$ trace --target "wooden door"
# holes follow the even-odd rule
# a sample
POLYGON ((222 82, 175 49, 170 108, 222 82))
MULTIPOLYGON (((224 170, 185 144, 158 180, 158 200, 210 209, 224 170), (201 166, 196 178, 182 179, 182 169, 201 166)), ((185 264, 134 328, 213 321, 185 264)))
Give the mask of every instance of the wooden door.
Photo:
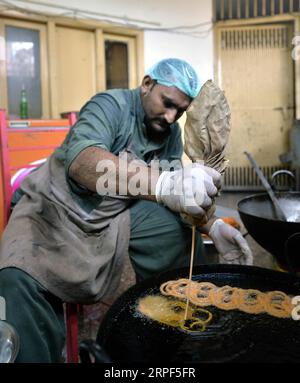
POLYGON ((218 65, 218 78, 220 86, 224 89, 230 105, 232 114, 232 129, 228 153, 231 167, 238 167, 249 166, 249 162, 243 153, 247 149, 261 166, 270 167, 280 164, 279 155, 289 150, 289 131, 292 125, 294 117, 294 96, 293 63, 291 55, 292 45, 292 32, 289 25, 285 24, 275 24, 277 25, 236 27, 220 28, 218 35, 219 60, 218 65))
POLYGON ((57 77, 56 79, 57 99, 57 113, 73 111, 79 111, 82 106, 96 93, 96 51, 95 32, 92 30, 71 28, 63 26, 56 26, 56 33, 57 77))

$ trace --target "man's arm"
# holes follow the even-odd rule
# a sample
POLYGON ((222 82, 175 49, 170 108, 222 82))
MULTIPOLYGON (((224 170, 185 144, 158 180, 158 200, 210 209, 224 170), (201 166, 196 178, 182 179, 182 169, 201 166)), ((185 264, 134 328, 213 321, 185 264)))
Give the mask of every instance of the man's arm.
POLYGON ((129 165, 126 161, 103 149, 98 147, 88 147, 79 154, 70 165, 68 173, 70 178, 71 178, 79 184, 94 192, 97 192, 97 179, 107 173, 97 171, 97 165, 103 161, 109 161, 113 167, 114 165, 115 173, 107 176, 116 178, 109 181, 115 182, 116 188, 116 194, 119 195, 120 190, 127 190, 129 196, 141 199, 156 201, 155 192, 155 188, 159 175, 159 171, 151 171, 151 167, 143 166, 142 164, 137 167, 127 166, 129 165), (139 174, 139 189, 147 192, 148 194, 132 195, 128 186, 133 176, 139 174), (124 174, 119 169, 126 170, 124 174))
POLYGON ((220 174, 197 164, 193 164, 181 169, 170 171, 164 171, 160 174, 159 170, 144 165, 134 161, 127 163, 125 159, 118 157, 102 148, 92 146, 83 150, 79 154, 72 162, 69 168, 68 173, 71 178, 79 184, 100 195, 108 195, 112 196, 121 195, 158 202, 166 206, 173 211, 187 214, 199 218, 206 216, 204 209, 209 209, 214 198, 218 190, 216 186, 219 181, 220 174))

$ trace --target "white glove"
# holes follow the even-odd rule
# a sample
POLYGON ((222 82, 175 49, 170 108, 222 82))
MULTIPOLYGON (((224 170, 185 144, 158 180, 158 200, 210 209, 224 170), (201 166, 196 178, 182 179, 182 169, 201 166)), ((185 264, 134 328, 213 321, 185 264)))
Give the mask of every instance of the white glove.
POLYGON ((209 220, 214 214, 216 209, 216 205, 214 201, 214 199, 212 205, 209 209, 206 209, 205 211, 205 215, 199 219, 199 217, 196 217, 185 213, 181 213, 180 215, 183 222, 192 226, 201 226, 207 223, 209 220))
POLYGON ((219 253, 219 259, 220 263, 233 264, 249 265, 253 265, 253 258, 252 253, 246 241, 239 231, 230 225, 225 223, 222 219, 217 219, 212 225, 208 234, 213 241, 216 248, 219 253))
POLYGON ((211 206, 213 202, 212 199, 218 192, 221 182, 221 174, 214 170, 199 164, 192 164, 175 171, 164 171, 159 177, 157 182, 155 191, 157 202, 165 205, 175 212, 185 213, 200 218, 204 217, 207 211, 211 206))

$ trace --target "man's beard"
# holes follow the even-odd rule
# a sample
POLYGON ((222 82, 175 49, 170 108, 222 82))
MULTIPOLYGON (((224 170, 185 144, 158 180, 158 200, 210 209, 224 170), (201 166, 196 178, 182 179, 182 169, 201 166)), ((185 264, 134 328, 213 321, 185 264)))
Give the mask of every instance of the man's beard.
POLYGON ((158 120, 149 120, 146 116, 144 119, 144 123, 146 127, 146 130, 148 138, 152 141, 157 142, 163 142, 169 136, 171 131, 170 126, 170 125, 158 120), (161 126, 154 126, 154 124, 158 124, 161 126))

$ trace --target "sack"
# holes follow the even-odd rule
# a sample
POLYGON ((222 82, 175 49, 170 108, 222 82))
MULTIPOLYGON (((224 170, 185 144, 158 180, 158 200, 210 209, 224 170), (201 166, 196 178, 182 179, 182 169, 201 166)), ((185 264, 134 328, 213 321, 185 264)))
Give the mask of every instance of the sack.
POLYGON ((209 166, 223 174, 229 162, 225 157, 225 150, 229 139, 231 116, 229 106, 224 93, 212 80, 208 80, 202 87, 197 97, 193 100, 187 112, 187 119, 184 128, 184 150, 188 157, 194 162, 200 162, 207 166, 209 166))

